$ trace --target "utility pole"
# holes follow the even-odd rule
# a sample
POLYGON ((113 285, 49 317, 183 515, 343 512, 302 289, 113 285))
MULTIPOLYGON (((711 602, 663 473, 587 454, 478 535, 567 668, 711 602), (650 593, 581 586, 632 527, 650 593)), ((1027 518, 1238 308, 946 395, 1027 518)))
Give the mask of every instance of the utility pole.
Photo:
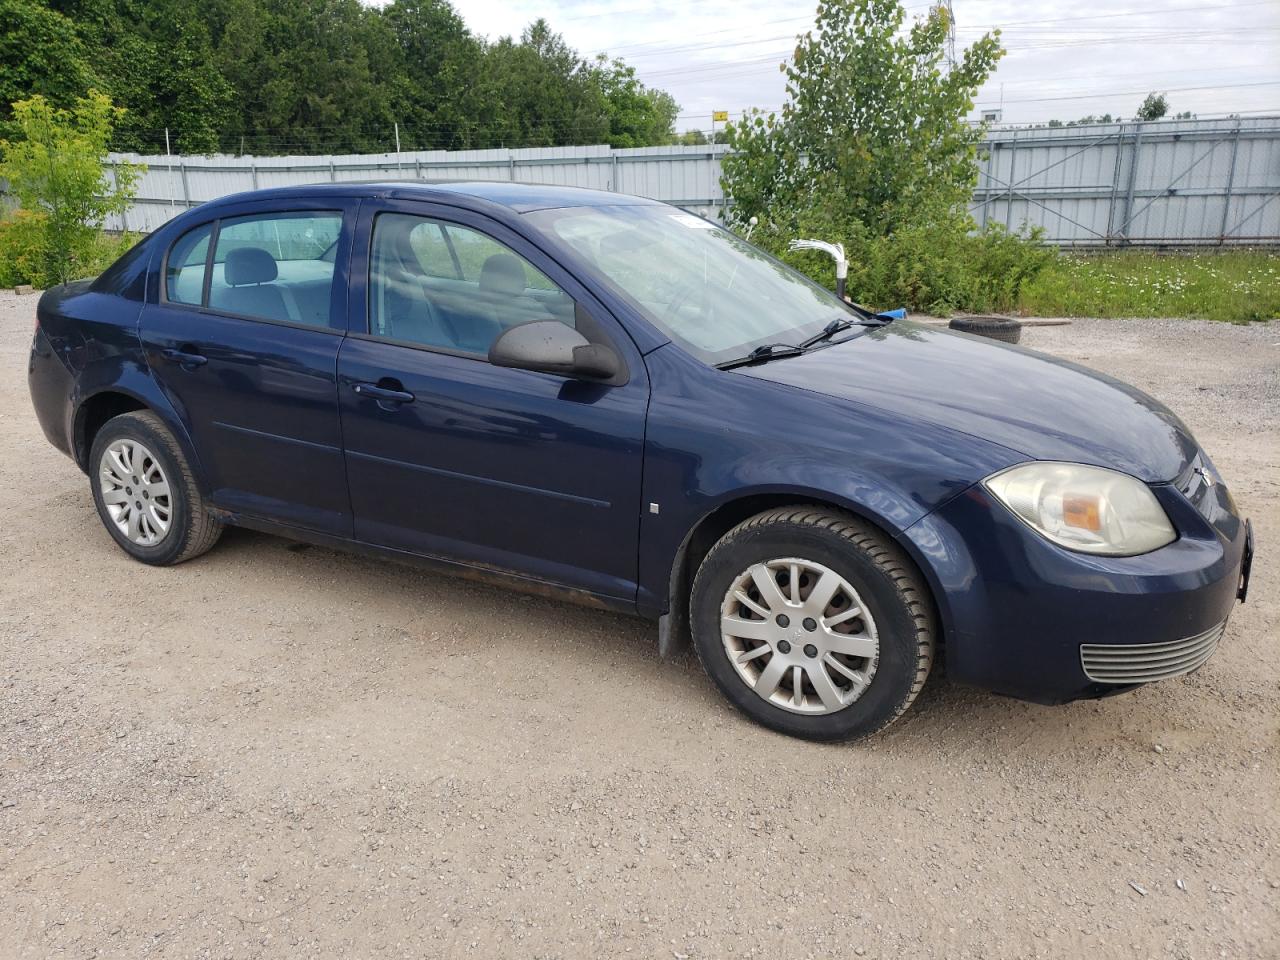
POLYGON ((957 65, 955 48, 956 42, 955 17, 951 0, 937 0, 931 10, 930 14, 944 17, 947 29, 945 56, 948 72, 955 69, 957 65))
POLYGON ((169 160, 168 166, 170 175, 171 187, 170 191, 171 195, 171 216, 173 215, 172 211, 176 208, 176 192, 173 188, 173 168, 171 151, 170 146, 169 130, 167 126, 164 130, 165 144, 165 153, 169 160))

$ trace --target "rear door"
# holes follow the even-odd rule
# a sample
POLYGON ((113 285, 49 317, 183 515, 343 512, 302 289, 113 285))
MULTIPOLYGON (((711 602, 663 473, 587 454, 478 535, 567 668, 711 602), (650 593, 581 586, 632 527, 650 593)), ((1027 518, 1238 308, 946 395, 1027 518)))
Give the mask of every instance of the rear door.
POLYGON ((575 279, 506 227, 478 214, 424 203, 388 201, 363 205, 352 264, 351 330, 339 357, 339 397, 357 539, 519 574, 614 598, 635 599, 643 435, 649 383, 641 356, 622 329, 575 279), (630 369, 625 381, 607 385, 494 366, 486 361, 489 344, 504 328, 539 319, 557 319, 616 349, 630 369))
POLYGON ((252 203, 225 210, 219 219, 199 225, 177 239, 164 257, 158 302, 145 306, 140 329, 148 364, 186 422, 210 487, 212 503, 228 510, 342 536, 352 533, 336 397, 336 362, 346 323, 346 266, 358 202, 334 198, 320 202, 252 203))

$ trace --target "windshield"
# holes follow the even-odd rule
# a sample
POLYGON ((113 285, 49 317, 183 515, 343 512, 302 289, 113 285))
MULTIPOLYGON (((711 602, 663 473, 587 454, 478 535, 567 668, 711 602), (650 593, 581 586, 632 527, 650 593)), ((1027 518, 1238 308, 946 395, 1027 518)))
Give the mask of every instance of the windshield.
POLYGON ((838 298, 731 233, 707 221, 665 205, 619 206, 561 208, 535 211, 526 215, 539 229, 557 239, 597 269, 599 275, 656 326, 704 362, 715 364, 742 357, 758 346, 775 343, 796 344, 819 332, 833 319, 858 319, 838 298))

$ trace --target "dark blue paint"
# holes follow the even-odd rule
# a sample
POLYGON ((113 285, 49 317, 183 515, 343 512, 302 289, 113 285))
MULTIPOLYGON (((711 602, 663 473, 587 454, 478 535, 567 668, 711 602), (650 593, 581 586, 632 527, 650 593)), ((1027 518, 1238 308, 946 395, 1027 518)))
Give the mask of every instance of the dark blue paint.
MULTIPOLYGON (((789 495, 799 502, 815 499, 851 508, 890 532, 904 530, 928 512, 991 473, 1028 458, 1006 448, 904 415, 886 414, 859 402, 790 388, 748 374, 752 367, 726 372, 707 367, 671 344, 645 357, 652 385, 645 462, 645 502, 661 502, 660 514, 642 514, 640 601, 646 612, 666 610, 671 559, 690 528, 723 505, 744 496, 789 495)), ((770 363, 764 369, 795 363, 795 359, 770 363)))
POLYGON ((1022 348, 915 324, 896 322, 849 341, 789 361, 749 368, 752 376, 847 399, 984 438, 1035 459, 1067 460, 1117 469, 1149 482, 1172 480, 1195 452, 1196 443, 1180 420, 1164 406, 1134 388, 1086 368, 1022 348))
POLYGON ((351 535, 352 525, 337 409, 336 366, 342 338, 330 331, 234 319, 175 305, 146 304, 141 321, 141 337, 145 360, 200 451, 211 503, 225 509, 271 516, 327 533, 351 535), (208 362, 194 369, 161 356, 170 349, 197 353, 208 362))
POLYGON ((503 570, 537 574, 566 587, 634 601, 637 532, 647 380, 639 376, 620 389, 570 381, 550 375, 495 367, 483 361, 359 338, 347 338, 340 357, 339 401, 357 538, 399 549, 453 558, 503 570), (381 380, 391 376, 416 399, 390 412, 351 389, 352 382, 381 380))
POLYGON ((1181 535, 1173 544, 1145 555, 1125 558, 1091 557, 1065 551, 1033 533, 979 485, 912 525, 905 536, 931 581, 947 631, 947 675, 1013 696, 1044 702, 1061 702, 1108 692, 1085 679, 1078 659, 1080 643, 1138 643, 1194 636, 1223 621, 1234 604, 1244 542, 1243 528, 1237 523, 1235 537, 1224 538, 1169 484, 1153 488, 1181 535))
POLYGON ((334 185, 257 192, 205 204, 165 225, 96 281, 52 290, 42 298, 28 375, 37 415, 49 441, 85 466, 84 412, 112 394, 157 411, 187 450, 203 493, 231 522, 390 556, 430 560, 462 572, 496 572, 533 589, 553 589, 651 617, 678 611, 685 598, 670 591, 691 533, 748 497, 843 506, 880 526, 910 554, 928 581, 941 619, 951 676, 1020 697, 1053 702, 1103 693, 1079 669, 1079 643, 1169 641, 1201 632, 1225 618, 1235 595, 1246 531, 1223 487, 1193 490, 1187 481, 1203 454, 1176 415, 1133 388, 1079 367, 1014 348, 898 322, 792 359, 725 372, 708 367, 687 354, 610 292, 590 264, 530 226, 521 213, 560 205, 650 203, 605 193, 515 184, 334 185), (627 368, 626 383, 610 387, 492 366, 483 360, 392 343, 369 335, 365 303, 371 219, 390 209, 465 223, 516 249, 570 294, 610 338, 627 368), (329 329, 256 321, 163 302, 160 274, 164 251, 190 227, 247 212, 342 209, 329 329), (1180 533, 1177 542, 1141 557, 1099 558, 1066 551, 1039 537, 984 491, 983 477, 1029 458, 1071 460, 1122 470, 1149 482, 1180 533))

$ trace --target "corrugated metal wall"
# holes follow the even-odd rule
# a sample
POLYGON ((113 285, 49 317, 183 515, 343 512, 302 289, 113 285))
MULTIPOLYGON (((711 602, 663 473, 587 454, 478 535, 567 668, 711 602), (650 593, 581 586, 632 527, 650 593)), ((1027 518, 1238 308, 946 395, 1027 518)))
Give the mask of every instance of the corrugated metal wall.
POLYGON ((723 205, 719 160, 726 147, 661 147, 613 150, 606 145, 556 148, 544 148, 313 157, 165 157, 111 154, 112 161, 143 162, 147 168, 138 185, 137 198, 127 214, 108 226, 148 232, 189 207, 227 194, 274 186, 328 182, 390 180, 498 180, 586 187, 656 198, 715 217, 723 205))
MULTIPOLYGON (((984 144, 972 212, 979 223, 1001 222, 1014 229, 1024 224, 1043 227, 1047 240, 1064 246, 1280 243, 1280 117, 1111 124, 1072 127, 993 129, 984 144)), ((235 192, 288 184, 389 179, 480 179, 581 186, 655 198, 716 217, 725 203, 719 183, 722 146, 671 147, 613 150, 606 146, 313 157, 143 157, 113 154, 113 158, 147 164, 133 208, 110 227, 149 231, 190 206, 235 192)))
POLYGON ((1273 202, 1280 193, 1280 118, 1142 122, 1058 128, 992 130, 986 143, 972 213, 981 225, 995 220, 1013 228, 1025 222, 1045 228, 1046 238, 1061 245, 1146 244, 1280 243, 1280 205, 1273 202))

